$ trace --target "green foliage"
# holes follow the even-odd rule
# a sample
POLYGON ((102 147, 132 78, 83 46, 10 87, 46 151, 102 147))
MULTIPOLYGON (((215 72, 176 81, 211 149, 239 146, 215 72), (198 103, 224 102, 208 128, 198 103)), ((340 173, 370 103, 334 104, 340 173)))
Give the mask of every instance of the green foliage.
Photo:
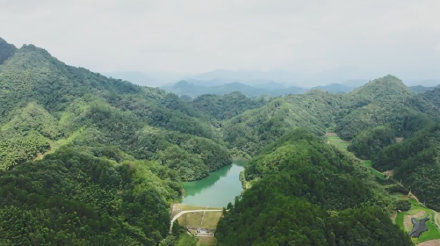
POLYGON ((365 159, 372 159, 381 150, 385 147, 395 142, 395 135, 393 130, 390 127, 382 126, 377 127, 360 132, 352 141, 352 143, 348 146, 348 150, 355 153, 358 158, 365 159))
POLYGON ((277 139, 293 129, 299 127, 307 127, 317 134, 324 134, 326 128, 331 126, 336 114, 339 110, 340 96, 327 93, 320 91, 313 91, 303 95, 290 95, 283 98, 274 99, 264 106, 257 109, 247 111, 229 120, 224 123, 223 132, 224 138, 227 143, 230 143, 230 147, 240 149, 251 155, 255 154, 266 145, 272 143, 277 139))
MULTIPOLYGON (((391 193, 404 194, 405 195, 409 193, 409 190, 402 185, 398 183, 394 182, 396 183, 387 186, 386 189, 389 193, 391 193)), ((392 181, 392 179, 389 180, 392 181)))
POLYGON ((196 244, 198 240, 196 237, 189 235, 186 232, 181 234, 179 239, 176 245, 177 246, 196 246, 196 244))
POLYGON ((23 163, 33 158, 38 154, 44 152, 50 148, 50 144, 48 140, 37 132, 32 130, 26 133, 20 133, 13 131, 0 131, 0 169, 4 170, 16 165, 23 163))
POLYGON ((411 202, 407 200, 398 200, 395 205, 396 206, 396 210, 405 211, 407 211, 411 209, 411 202))
POLYGON ((154 126, 210 138, 215 136, 210 125, 199 119, 200 115, 191 107, 177 97, 156 89, 144 88, 119 80, 110 79, 82 68, 68 66, 52 57, 47 51, 28 45, 21 48, 11 57, 0 66, 0 82, 1 88, 0 101, 2 105, 0 109, 0 123, 5 122, 15 115, 10 112, 17 108, 21 108, 30 102, 34 102, 46 109, 51 113, 64 111, 73 102, 88 95, 92 95, 105 101, 111 105, 124 111, 130 111, 142 118, 144 122, 154 126))
POLYGON ((432 103, 438 109, 436 110, 440 109, 440 88, 434 88, 434 89, 427 91, 423 94, 423 98, 424 98, 428 101, 432 103))
POLYGON ((425 214, 421 217, 430 219, 426 223, 428 230, 422 233, 419 238, 412 238, 413 243, 419 246, 419 243, 436 239, 440 239, 440 228, 438 225, 439 221, 438 220, 438 213, 435 211, 427 208, 415 200, 414 199, 410 199, 406 196, 399 198, 404 199, 411 204, 411 208, 407 211, 398 211, 395 221, 398 226, 404 231, 408 233, 412 230, 412 226, 405 225, 405 217, 420 217, 416 215, 422 213, 425 214))
POLYGON ((46 51, 29 44, 17 49, 0 39, 0 161, 0 244, 149 245, 174 245, 178 232, 168 237, 169 203, 180 196, 182 187, 178 182, 198 179, 231 162, 231 155, 245 157, 257 154, 243 176, 252 186, 220 222, 218 234, 223 245, 311 244, 368 245, 380 244, 405 245, 409 242, 390 222, 386 213, 376 206, 386 207, 391 204, 363 166, 304 130, 290 131, 299 127, 307 127, 314 133, 321 136, 329 129, 334 129, 345 139, 355 138, 352 145, 353 151, 369 157, 389 143, 391 132, 409 139, 403 143, 386 147, 374 163, 380 169, 395 168, 397 178, 430 206, 437 206, 439 168, 437 127, 412 135, 417 129, 439 119, 436 91, 414 96, 398 79, 390 76, 378 79, 346 95, 336 95, 316 90, 303 95, 293 95, 271 99, 249 99, 238 93, 220 96, 206 95, 189 101, 157 89, 141 87, 119 80, 110 79, 82 68, 68 66, 54 58, 46 51))
POLYGON ((239 92, 234 92, 229 94, 223 95, 203 95, 196 98, 191 102, 194 108, 206 115, 208 115, 213 118, 217 120, 222 120, 229 119, 247 110, 256 108, 266 103, 263 98, 255 99, 248 98, 239 92))
POLYGON ((241 199, 237 199, 234 206, 230 206, 224 217, 219 223, 216 234, 220 245, 411 245, 409 238, 392 223, 388 215, 381 207, 386 207, 387 203, 380 188, 369 181, 371 177, 366 174, 358 164, 330 146, 325 144, 318 138, 303 130, 295 130, 267 148, 262 153, 250 162, 246 170, 247 180, 256 179, 252 187, 244 192, 241 199))
POLYGON ((34 103, 29 103, 25 108, 14 111, 14 117, 11 121, 1 127, 0 132, 0 169, 6 169, 36 157, 38 154, 43 153, 49 149, 51 141, 57 138, 61 135, 56 120, 48 112, 38 105, 34 103))
POLYGON ((423 96, 414 94, 398 79, 392 76, 387 76, 374 80, 346 95, 337 95, 314 90, 302 95, 291 95, 274 99, 259 108, 248 110, 228 120, 224 121, 222 129, 224 139, 235 152, 243 151, 247 154, 254 155, 266 145, 274 142, 293 128, 302 127, 309 127, 314 133, 322 134, 328 129, 335 130, 342 139, 351 139, 363 131, 385 125, 392 129, 395 135, 407 137, 422 127, 427 125, 433 119, 438 120, 438 111, 432 102, 423 96))
POLYGON ((177 146, 172 146, 158 153, 160 159, 164 165, 168 167, 177 171, 182 180, 187 181, 193 179, 200 179, 207 176, 209 170, 202 160, 194 156, 189 154, 181 148, 177 146))
POLYGON ((370 181, 371 178, 363 167, 353 159, 346 156, 332 146, 323 143, 323 141, 312 134, 303 129, 299 129, 291 132, 272 145, 267 148, 250 162, 245 172, 245 176, 248 181, 263 177, 269 175, 273 174, 284 177, 279 181, 280 183, 272 186, 282 187, 283 192, 299 197, 305 197, 307 200, 320 205, 328 209, 341 209, 358 206, 365 203, 371 204, 377 202, 382 206, 386 206, 384 198, 379 189, 376 185, 370 181))
POLYGON ((14 54, 16 50, 15 46, 11 44, 9 44, 4 40, 1 37, 0 39, 0 65, 6 60, 14 54))
POLYGON ((149 163, 129 162, 119 164, 85 154, 76 149, 67 148, 48 156, 44 160, 20 165, 0 175, 0 238, 7 244, 103 244, 110 245, 133 244, 155 245, 167 235, 169 222, 168 207, 168 202, 179 195, 179 189, 171 188, 169 181, 158 178, 149 168, 149 163))
POLYGON ((0 130, 13 130, 20 133, 23 133, 31 131, 35 131, 45 137, 50 139, 54 139, 59 138, 61 134, 59 128, 57 124, 57 120, 43 108, 35 103, 31 102, 22 109, 20 109, 13 113, 14 117, 6 124, 0 130))
POLYGON ((343 99, 343 108, 337 121, 336 131, 341 138, 346 139, 351 139, 360 132, 369 128, 387 124, 391 125, 398 135, 406 135, 411 129, 406 124, 414 117, 419 118, 428 115, 435 118, 438 115, 432 105, 420 96, 412 93, 400 80, 393 76, 387 74, 387 76, 374 80, 359 88, 345 95, 343 99))
POLYGON ((391 221, 388 214, 378 207, 369 207, 362 209, 349 209, 341 211, 337 216, 332 216, 330 219, 329 226, 333 231, 330 235, 330 245, 393 245, 413 245, 407 234, 403 232, 395 225, 391 221))
MULTIPOLYGON (((176 145, 185 152, 184 155, 189 157, 190 162, 182 162, 186 167, 178 167, 173 164, 183 180, 192 180, 204 177, 208 172, 230 163, 230 155, 221 143, 218 144, 208 139, 218 140, 218 135, 200 112, 188 103, 182 101, 176 96, 156 89, 139 87, 126 82, 107 78, 84 69, 68 66, 54 58, 47 51, 28 45, 18 50, 0 66, 0 84, 1 88, 0 99, 1 106, 0 111, 0 168, 6 168, 34 158, 39 154, 45 154, 51 146, 56 149, 58 143, 86 146, 99 156, 106 155, 105 146, 111 146, 124 152, 128 155, 108 157, 121 160, 129 155, 137 159, 163 160, 167 149, 176 145), (158 143, 147 139, 150 135, 144 133, 144 127, 155 127, 160 133, 166 135, 158 143), (81 130, 81 135, 72 137, 81 130)), ((165 160, 169 162, 176 162, 179 156, 175 156, 175 160, 165 160)))
POLYGON ((440 209, 440 197, 437 195, 440 194, 440 151, 438 147, 440 144, 440 125, 436 124, 425 128, 414 134, 413 137, 406 139, 402 142, 390 146, 381 151, 374 162, 374 167, 380 170, 394 169, 395 173, 394 178, 400 181, 410 190, 423 202, 428 206, 437 210, 440 209))

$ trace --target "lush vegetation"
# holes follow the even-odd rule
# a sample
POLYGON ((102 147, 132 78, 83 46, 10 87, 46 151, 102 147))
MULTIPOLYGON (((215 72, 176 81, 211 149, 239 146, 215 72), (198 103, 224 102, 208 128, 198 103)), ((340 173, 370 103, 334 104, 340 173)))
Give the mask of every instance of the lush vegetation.
POLYGON ((0 39, 0 64, 4 63, 3 62, 14 54, 16 50, 15 46, 12 45, 7 43, 6 41, 1 38, 0 39))
POLYGON ((438 87, 431 90, 426 91, 423 95, 424 98, 428 101, 435 105, 435 107, 438 109, 436 110, 440 109, 440 87, 438 87))
POLYGON ((261 108, 247 111, 225 122, 223 129, 224 140, 229 144, 230 148, 243 151, 247 154, 254 155, 266 145, 275 141, 293 128, 300 127, 308 127, 316 133, 323 135, 326 128, 332 126, 335 116, 339 112, 340 96, 316 90, 302 95, 292 95, 281 98, 274 99, 261 108))
MULTIPOLYGON (((0 168, 5 169, 32 159, 50 150, 56 143, 67 142, 93 148, 95 153, 112 146, 126 153, 122 159, 127 158, 158 160, 175 171, 181 180, 192 180, 204 177, 211 171, 230 163, 230 154, 219 139, 218 134, 210 123, 205 120, 201 113, 190 104, 182 101, 175 95, 167 94, 160 90, 136 86, 126 82, 110 79, 81 68, 70 67, 52 57, 49 53, 32 45, 20 48, 0 66, 0 82, 1 88, 0 101, 2 105, 0 112, 0 135, 2 139, 0 143, 0 168)), ((101 156, 106 153, 96 153, 101 156)))
MULTIPOLYGON (((222 129, 224 141, 234 150, 234 154, 248 157, 256 154, 266 145, 272 143, 292 129, 298 127, 306 127, 318 134, 322 135, 328 130, 334 130, 343 140, 350 140, 363 131, 371 131, 359 137, 359 143, 367 141, 366 136, 372 133, 378 134, 378 129, 372 130, 376 127, 385 127, 398 136, 407 137, 433 119, 438 120, 439 114, 434 102, 435 95, 428 96, 412 93, 400 80, 392 76, 387 76, 374 80, 347 94, 333 94, 317 90, 313 90, 305 94, 297 95, 289 95, 284 97, 272 99, 263 106, 259 108, 248 110, 228 120, 224 121, 222 129)), ((389 143, 386 139, 384 143, 380 143, 380 148, 389 143)))
POLYGON ((185 232, 186 233, 182 233, 176 245, 177 246, 195 246, 197 242, 198 241, 196 237, 189 235, 185 232))
POLYGON ((37 245, 42 244, 103 244, 110 245, 133 244, 155 245, 168 235, 168 212, 169 202, 180 195, 180 186, 173 181, 159 178, 154 170, 157 163, 130 161, 119 163, 101 158, 97 158, 73 148, 64 148, 54 154, 48 155, 44 160, 22 164, 7 172, 0 174, 0 191, 2 199, 0 201, 0 232, 1 244, 37 245))
POLYGON ((169 204, 181 196, 181 182, 203 178, 210 172, 230 163, 232 158, 253 159, 242 178, 250 187, 221 220, 217 234, 221 245, 279 245, 287 244, 308 245, 408 245, 410 241, 390 222, 388 211, 392 209, 406 210, 409 204, 403 202, 394 204, 386 191, 374 181, 393 183, 385 188, 389 191, 412 192, 430 208, 440 209, 439 125, 439 89, 414 94, 397 78, 389 76, 377 79, 347 94, 334 94, 314 89, 304 94, 271 98, 267 97, 249 98, 237 92, 221 95, 204 95, 194 99, 184 99, 158 89, 137 86, 125 81, 110 79, 82 68, 69 66, 59 61, 44 50, 28 44, 18 49, 0 39, 0 244, 38 244, 173 245, 177 243, 193 243, 191 237, 178 238, 182 231, 177 225, 173 235, 167 235, 169 223, 169 204), (347 145, 360 159, 371 159, 375 168, 381 171, 394 169, 394 179, 403 185, 387 180, 366 161, 362 162, 346 151, 347 145), (344 140, 335 136, 328 137, 337 147, 325 144, 324 134, 329 131, 337 132, 344 140), (404 142, 395 143, 395 137, 404 137, 404 142))
POLYGON ((213 118, 218 120, 222 120, 229 119, 249 109, 253 109, 261 106, 265 104, 267 100, 263 97, 254 99, 248 98, 242 94, 238 92, 235 92, 221 96, 209 94, 200 96, 194 99, 191 103, 193 107, 201 112, 205 115, 213 118))
POLYGON ((390 127, 384 126, 379 126, 374 128, 366 130, 361 132, 352 140, 351 145, 348 146, 348 150, 355 153, 358 157, 365 160, 369 160, 376 156, 383 148, 395 142, 395 136, 394 131, 390 127))
POLYGON ((0 62, 0 171, 0 232, 1 244, 36 245, 40 244, 97 245, 158 245, 174 245, 175 236, 168 236, 170 203, 180 198, 182 187, 179 181, 203 178, 210 172, 231 162, 230 152, 224 145, 217 130, 194 106, 160 90, 136 86, 124 81, 110 79, 82 68, 68 66, 52 57, 48 52, 31 45, 9 52, 10 45, 6 45, 0 41, 0 55, 6 58, 0 62))
POLYGON ((400 80, 393 76, 388 75, 384 77, 374 80, 359 88, 345 95, 344 94, 343 109, 337 122, 336 131, 341 138, 346 139, 350 139, 357 135, 361 131, 374 127, 388 124, 394 130, 396 135, 405 136, 416 130, 425 115, 432 117, 439 117, 437 112, 432 105, 432 104, 419 95, 412 93, 400 80))
POLYGON ((438 210, 440 209, 440 198, 438 194, 440 194, 440 152, 439 148, 440 142, 440 125, 435 124, 419 131, 409 138, 400 143, 395 144, 385 148, 384 150, 380 152, 374 162, 374 167, 380 170, 394 170, 394 179, 400 181, 423 202, 429 207, 438 210))
POLYGON ((411 245, 409 238, 392 223, 385 209, 388 202, 382 190, 372 182, 367 172, 357 163, 312 134, 300 129, 292 132, 267 148, 263 153, 252 160, 246 170, 246 180, 254 180, 252 187, 244 192, 241 199, 237 200, 234 206, 229 206, 230 211, 225 211, 225 217, 219 222, 216 235, 219 240, 220 245, 411 245))
POLYGON ((409 233, 412 229, 412 223, 410 222, 410 218, 414 217, 418 219, 429 218, 429 219, 426 223, 428 230, 422 234, 419 238, 412 238, 412 240, 415 244, 423 242, 436 239, 440 239, 440 225, 438 220, 438 216, 439 216, 437 212, 427 208, 419 203, 413 199, 409 198, 405 196, 400 196, 398 201, 402 202, 409 203, 410 207, 407 211, 403 210, 398 212, 394 222, 404 231, 409 233))

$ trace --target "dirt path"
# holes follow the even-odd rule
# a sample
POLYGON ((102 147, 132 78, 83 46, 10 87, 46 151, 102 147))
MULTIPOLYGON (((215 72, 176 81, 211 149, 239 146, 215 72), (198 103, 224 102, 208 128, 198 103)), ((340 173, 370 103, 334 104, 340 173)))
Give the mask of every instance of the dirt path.
POLYGON ((413 198, 420 204, 422 204, 416 196, 410 191, 408 195, 409 197, 413 198))
POLYGON ((418 219, 424 216, 427 213, 424 211, 420 211, 415 214, 411 215, 405 215, 404 218, 404 224, 405 230, 410 231, 411 231, 412 227, 411 217, 412 218, 416 218, 418 219))
POLYGON ((419 246, 440 246, 440 239, 434 239, 436 240, 431 240, 423 242, 419 244, 416 245, 419 246))
POLYGON ((433 212, 435 213, 434 216, 435 223, 440 230, 440 213, 438 212, 433 212))
POLYGON ((212 209, 208 210, 188 210, 179 212, 179 213, 172 218, 170 225, 170 229, 169 231, 171 235, 173 225, 176 220, 182 215, 188 213, 193 213, 204 212, 202 213, 209 212, 221 212, 224 210, 218 209, 212 209))

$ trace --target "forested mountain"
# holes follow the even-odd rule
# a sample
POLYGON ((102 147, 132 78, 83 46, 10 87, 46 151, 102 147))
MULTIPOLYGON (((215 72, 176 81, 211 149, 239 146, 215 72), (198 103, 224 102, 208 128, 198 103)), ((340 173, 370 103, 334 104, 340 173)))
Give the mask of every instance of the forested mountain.
POLYGON ((167 177, 166 170, 157 163, 151 163, 136 161, 126 161, 119 163, 103 158, 98 158, 74 148, 66 148, 48 156, 43 160, 20 165, 11 170, 0 174, 0 191, 2 199, 0 199, 0 244, 5 245, 135 245, 157 245, 168 233, 168 204, 180 194, 180 185, 170 179, 174 176, 167 177))
POLYGON ((124 81, 110 79, 81 68, 70 67, 52 57, 48 52, 28 44, 18 50, 0 66, 0 81, 2 92, 0 99, 2 104, 0 121, 3 125, 0 134, 7 140, 2 142, 1 168, 7 168, 30 159, 64 142, 91 147, 114 145, 135 158, 161 160, 167 159, 166 163, 170 166, 175 166, 175 162, 189 162, 193 159, 197 160, 198 165, 189 165, 193 170, 186 173, 176 166, 183 180, 189 180, 205 176, 208 172, 228 163, 230 159, 226 149, 212 140, 218 139, 212 126, 201 119, 201 114, 175 96, 156 89, 136 86, 124 81), (187 156, 187 159, 167 156, 170 148, 176 148, 187 156), (153 135, 161 135, 155 138, 156 143, 150 143, 153 135), (191 147, 201 142, 206 143, 197 148, 191 147))
POLYGON ((295 86, 286 86, 273 82, 269 82, 259 85, 250 85, 238 82, 217 84, 220 82, 218 82, 211 85, 212 81, 190 81, 183 80, 171 85, 161 87, 168 91, 181 96, 189 96, 193 98, 206 94, 224 95, 234 92, 239 92, 248 97, 269 96, 275 97, 279 96, 283 96, 291 94, 298 94, 305 93, 310 90, 318 89, 332 93, 346 93, 354 89, 354 87, 341 84, 331 84, 322 86, 318 86, 308 89, 295 86))
POLYGON ((413 91, 417 93, 424 93, 428 91, 432 90, 436 88, 440 88, 440 85, 435 86, 431 87, 427 86, 418 85, 416 86, 410 86, 409 88, 413 91))
POLYGON ((351 91, 355 88, 354 87, 342 84, 334 84, 336 83, 322 86, 317 86, 311 89, 321 89, 321 90, 333 93, 346 93, 351 91))
POLYGON ((440 210, 440 131, 440 126, 438 123, 426 127, 417 132, 411 137, 402 142, 391 145, 382 150, 376 157, 374 161, 374 167, 380 170, 394 170, 394 178, 402 183, 415 194, 417 195, 420 200, 433 209, 440 210))
POLYGON ((425 99, 434 105, 435 105, 436 110, 440 111, 440 88, 435 88, 435 89, 427 91, 423 94, 423 98, 425 99))
POLYGON ((245 191, 241 198, 236 201, 235 205, 231 206, 218 226, 216 235, 219 240, 219 245, 397 245, 411 245, 409 237, 392 224, 385 210, 387 200, 382 191, 374 185, 367 173, 360 165, 303 129, 298 129, 288 134, 269 147, 250 162, 245 172, 246 181, 255 181, 251 188, 245 191))
POLYGON ((253 155, 265 145, 274 141, 285 134, 293 128, 298 127, 307 127, 317 134, 324 134, 326 129, 332 125, 340 109, 341 100, 341 96, 328 93, 317 90, 305 94, 297 95, 292 95, 272 100, 261 108, 247 111, 225 122, 223 129, 224 140, 229 143, 231 148, 244 151, 244 155, 248 154, 253 155))
POLYGON ((359 88, 345 95, 344 98, 343 110, 340 118, 337 123, 336 131, 343 139, 351 139, 361 131, 373 127, 385 124, 391 124, 394 129, 396 129, 398 135, 403 135, 414 130, 410 124, 411 121, 424 115, 428 115, 432 117, 438 117, 437 113, 429 102, 426 101, 422 96, 412 93, 400 80, 393 76, 388 75, 384 77, 374 80, 359 88))
POLYGON ((1 41, 0 48, 2 59, 0 66, 0 167, 0 191, 2 195, 0 201, 0 244, 53 244, 156 245, 168 236, 169 216, 169 204, 180 197, 181 191, 180 181, 199 179, 216 169, 230 163, 230 155, 213 126, 205 120, 202 114, 176 96, 157 89, 141 87, 119 80, 110 79, 82 68, 71 67, 59 61, 44 50, 29 44, 17 49, 1 41))
POLYGON ((317 90, 313 90, 307 93, 298 95, 290 95, 272 100, 260 108, 249 110, 224 122, 223 132, 224 140, 229 143, 231 148, 238 148, 248 154, 255 154, 266 144, 274 141, 295 127, 307 127, 318 134, 323 134, 327 129, 334 130, 344 139, 351 139, 364 130, 383 125, 390 125, 398 136, 405 136, 416 130, 425 118, 439 118, 438 109, 435 105, 436 99, 435 95, 424 94, 420 95, 412 93, 400 80, 392 76, 387 76, 374 80, 348 94, 334 94, 317 90))
POLYGON ((396 142, 396 136, 394 130, 388 126, 378 126, 363 131, 358 134, 353 138, 351 143, 348 147, 348 150, 356 154, 360 159, 368 160, 372 159, 385 147, 392 144, 396 142))
POLYGON ((1 64, 7 59, 11 56, 13 55, 16 50, 15 46, 6 42, 6 41, 1 38, 0 39, 0 64, 1 64))
POLYGON ((262 106, 267 103, 270 99, 262 97, 256 98, 249 98, 239 92, 233 92, 233 93, 222 95, 213 95, 209 94, 200 96, 192 100, 190 104, 204 115, 217 120, 224 120, 229 119, 244 112, 245 111, 250 109, 254 109, 262 106))
POLYGON ((312 244, 347 245, 409 245, 408 238, 391 223, 388 212, 391 202, 387 194, 356 161, 323 142, 322 136, 327 132, 336 132, 343 138, 351 141, 350 150, 363 159, 372 159, 379 170, 395 169, 395 177, 431 207, 438 208, 438 147, 440 143, 437 138, 440 105, 438 89, 418 94, 413 93, 398 79, 392 76, 382 77, 346 94, 334 94, 318 89, 299 94, 274 97, 255 97, 237 92, 202 95, 188 101, 159 89, 137 86, 125 81, 112 79, 82 68, 69 66, 53 57, 46 51, 29 44, 17 49, 0 38, 0 204, 0 244, 157 245, 161 242, 173 243, 173 236, 168 235, 170 203, 178 201, 182 194, 181 182, 201 179, 216 169, 231 163, 232 158, 251 159, 244 176, 251 186, 230 210, 219 225, 218 236, 222 245, 312 244))

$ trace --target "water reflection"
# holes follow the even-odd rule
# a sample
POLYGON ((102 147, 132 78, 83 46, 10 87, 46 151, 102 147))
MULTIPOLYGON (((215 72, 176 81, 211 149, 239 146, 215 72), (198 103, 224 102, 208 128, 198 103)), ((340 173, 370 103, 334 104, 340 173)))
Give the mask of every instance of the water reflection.
POLYGON ((193 196, 201 192, 206 189, 208 189, 216 183, 219 179, 228 175, 228 171, 232 168, 232 164, 227 166, 223 167, 214 172, 210 173, 211 174, 207 177, 200 180, 189 182, 185 182, 184 185, 185 196, 193 196))
POLYGON ((194 205, 214 207, 225 207, 229 202, 233 202, 236 196, 241 194, 242 188, 239 178, 239 174, 244 168, 243 166, 237 163, 233 163, 230 165, 222 168, 212 173, 207 177, 202 180, 184 183, 185 195, 181 203, 194 205))

